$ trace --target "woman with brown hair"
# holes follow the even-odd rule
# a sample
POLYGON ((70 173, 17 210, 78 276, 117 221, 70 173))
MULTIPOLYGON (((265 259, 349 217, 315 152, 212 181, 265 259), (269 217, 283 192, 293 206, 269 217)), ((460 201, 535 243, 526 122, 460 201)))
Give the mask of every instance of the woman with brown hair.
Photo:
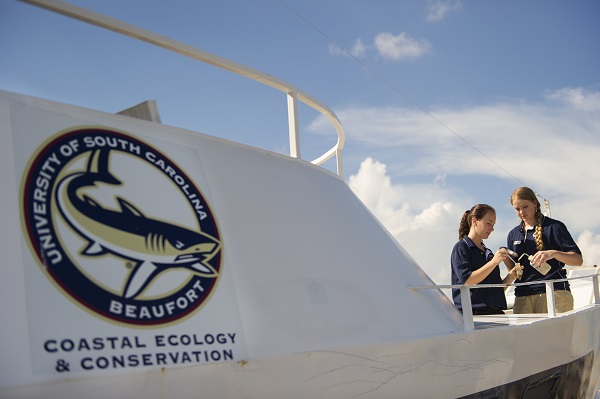
MULTIPOLYGON (((565 225, 559 221, 543 215, 540 204, 534 191, 527 187, 520 187, 513 191, 510 201, 521 223, 508 233, 507 242, 507 247, 517 253, 520 265, 524 267, 521 282, 541 281, 566 278, 566 272, 563 268, 565 264, 580 266, 583 262, 581 252, 565 225), (521 256, 525 253, 530 256, 521 256)), ((547 313, 547 304, 545 283, 531 285, 519 286, 515 288, 515 300, 513 313, 547 313)), ((573 309, 573 297, 570 291, 569 282, 554 282, 556 312, 565 312, 573 309)))
MULTIPOLYGON (((454 246, 451 256, 451 280, 453 285, 486 284, 508 284, 515 280, 515 273, 514 266, 511 273, 502 280, 498 265, 507 258, 508 254, 503 247, 494 253, 484 245, 483 240, 488 238, 493 231, 496 220, 496 213, 493 207, 485 204, 477 204, 463 214, 459 227, 459 240, 454 246)), ((507 308, 506 298, 502 287, 491 287, 487 288, 470 289, 473 314, 477 315, 494 314, 504 314, 503 310, 507 308)), ((457 308, 462 311, 462 303, 459 289, 453 289, 453 299, 457 308)))

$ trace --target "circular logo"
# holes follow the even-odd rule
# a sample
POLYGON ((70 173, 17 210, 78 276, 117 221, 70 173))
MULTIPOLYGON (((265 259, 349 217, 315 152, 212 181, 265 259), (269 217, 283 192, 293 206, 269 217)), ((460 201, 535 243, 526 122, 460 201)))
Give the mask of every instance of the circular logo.
POLYGON ((135 325, 154 325, 171 323, 198 310, 210 298, 221 274, 221 242, 215 219, 199 189, 174 162, 155 148, 127 134, 110 130, 85 128, 66 132, 58 135, 41 147, 31 160, 22 184, 23 220, 33 251, 42 269, 70 298, 99 315, 123 323, 135 325))

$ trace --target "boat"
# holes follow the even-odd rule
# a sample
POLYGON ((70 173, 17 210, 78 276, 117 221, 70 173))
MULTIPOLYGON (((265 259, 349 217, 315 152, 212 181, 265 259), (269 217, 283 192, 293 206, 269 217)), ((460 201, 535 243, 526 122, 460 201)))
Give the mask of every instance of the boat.
POLYGON ((27 0, 31 4, 140 39, 255 80, 287 93, 289 117, 290 154, 282 154, 163 124, 152 101, 118 115, 0 90, 0 151, 2 198, 0 233, 4 275, 0 282, 2 323, 0 397, 9 398, 357 398, 594 398, 600 379, 600 296, 596 272, 572 277, 587 282, 589 299, 570 312, 557 314, 550 300, 549 314, 473 316, 467 305, 462 315, 442 290, 460 287, 465 305, 474 286, 440 286, 435 284, 350 189, 343 177, 342 158, 344 135, 341 122, 326 106, 297 88, 264 73, 62 1, 27 0), (321 112, 332 122, 338 135, 337 144, 311 163, 299 156, 297 110, 299 100, 321 112), (335 158, 336 172, 320 166, 335 158))

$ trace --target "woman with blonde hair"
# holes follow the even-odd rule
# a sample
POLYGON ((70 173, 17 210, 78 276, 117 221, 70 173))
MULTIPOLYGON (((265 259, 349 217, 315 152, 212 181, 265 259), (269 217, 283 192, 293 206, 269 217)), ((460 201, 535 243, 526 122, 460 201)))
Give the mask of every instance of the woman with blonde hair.
MULTIPOLYGON (((509 256, 504 247, 494 253, 482 243, 493 232, 496 221, 496 213, 493 207, 486 204, 477 204, 463 214, 459 227, 459 239, 453 248, 451 256, 451 281, 453 285, 488 284, 509 284, 515 280, 515 268, 502 280, 498 265, 509 256)), ((472 310, 474 315, 498 314, 504 314, 503 310, 507 308, 506 298, 502 287, 470 289, 472 310)), ((453 299, 457 308, 462 311, 460 289, 453 289, 453 299)))
MULTIPOLYGON (((521 282, 543 281, 548 280, 566 278, 566 272, 563 268, 565 264, 579 267, 583 262, 581 252, 564 223, 543 215, 540 204, 534 191, 527 187, 519 187, 511 194, 510 201, 521 223, 508 233, 507 242, 507 247, 517 253, 520 265, 524 267, 521 282), (523 256, 524 253, 532 257, 523 256)), ((516 297, 513 310, 514 314, 531 313, 547 313, 546 286, 542 283, 515 287, 515 293, 516 297)), ((555 302, 557 312, 565 312, 573 309, 573 299, 568 282, 554 282, 555 302)))

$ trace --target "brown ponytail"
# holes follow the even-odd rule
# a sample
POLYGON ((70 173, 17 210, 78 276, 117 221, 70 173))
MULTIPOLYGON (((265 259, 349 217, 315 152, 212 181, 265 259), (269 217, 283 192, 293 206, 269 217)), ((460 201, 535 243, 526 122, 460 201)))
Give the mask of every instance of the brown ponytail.
POLYGON ((466 210, 463 215, 460 222, 458 231, 459 235, 458 241, 459 240, 460 240, 469 233, 470 229, 471 220, 469 216, 471 212, 471 210, 466 210))

